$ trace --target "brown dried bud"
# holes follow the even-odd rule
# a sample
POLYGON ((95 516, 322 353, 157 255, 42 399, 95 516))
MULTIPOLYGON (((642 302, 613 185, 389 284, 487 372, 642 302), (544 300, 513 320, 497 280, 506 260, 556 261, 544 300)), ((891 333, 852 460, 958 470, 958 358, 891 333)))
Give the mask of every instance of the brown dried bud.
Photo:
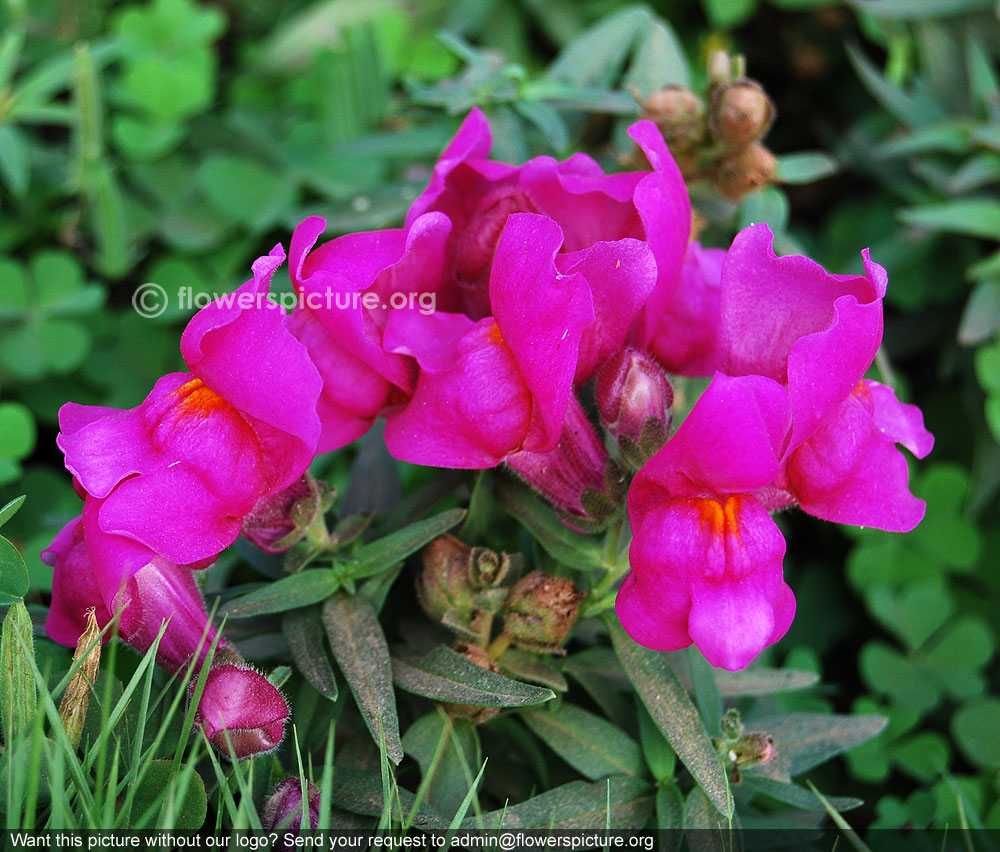
POLYGON ((768 132, 775 118, 775 107, 758 82, 748 79, 740 79, 726 84, 717 86, 712 90, 711 105, 709 112, 709 125, 714 136, 722 144, 734 147, 743 147, 761 138, 768 132))
POLYGON ((100 630, 93 607, 86 611, 86 627, 77 644, 73 659, 74 663, 82 657, 83 661, 72 677, 63 695, 59 708, 59 715, 70 743, 75 748, 79 744, 90 704, 92 687, 96 683, 99 673, 102 644, 99 638, 100 630))
POLYGON ((718 193, 729 200, 738 201, 744 196, 773 182, 777 166, 777 160, 769 150, 759 143, 754 143, 744 149, 736 152, 720 161, 712 172, 713 185, 718 193))
MULTIPOLYGON (((467 718, 477 725, 485 722, 499 714, 499 708, 445 703, 441 705, 447 714, 455 718, 467 718)), ((460 642, 454 646, 454 650, 481 668, 500 674, 500 669, 483 648, 475 645, 460 642)))
POLYGON ((566 653, 561 647, 576 620, 583 595, 569 579, 553 577, 535 570, 513 586, 504 615, 503 634, 517 647, 537 653, 566 653))

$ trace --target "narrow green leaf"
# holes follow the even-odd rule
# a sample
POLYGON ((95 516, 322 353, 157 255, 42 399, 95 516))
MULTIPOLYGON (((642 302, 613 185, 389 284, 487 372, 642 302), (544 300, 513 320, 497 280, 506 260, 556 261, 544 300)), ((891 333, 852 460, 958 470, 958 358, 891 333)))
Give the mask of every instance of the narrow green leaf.
POLYGON ((21 495, 11 500, 0 509, 0 528, 14 517, 26 500, 26 495, 21 495))
POLYGON ((414 721, 402 739, 405 753, 413 758, 420 764, 422 779, 421 788, 425 790, 427 800, 436 811, 449 819, 457 812, 470 786, 466 768, 481 765, 481 750, 475 725, 468 719, 452 719, 439 708, 414 721))
POLYGON ((680 42, 670 25, 660 18, 655 18, 642 37, 624 81, 625 85, 634 87, 645 97, 669 85, 690 86, 690 73, 687 60, 680 42))
POLYGON ((685 823, 686 837, 693 852, 743 852, 742 836, 739 831, 738 817, 735 813, 728 818, 720 814, 706 796, 701 788, 696 787, 688 794, 685 804, 685 823))
POLYGON ((676 767, 676 755, 669 743, 642 703, 637 700, 636 707, 638 718, 641 748, 646 764, 656 781, 663 783, 673 781, 676 767))
POLYGON ((525 486, 511 479, 500 479, 497 484, 498 497, 508 511, 524 524, 532 535, 553 558, 568 567, 580 570, 590 570, 600 567, 603 562, 599 548, 595 542, 571 531, 560 521, 551 508, 545 505, 525 486))
POLYGON ((603 19, 576 38, 563 50, 549 68, 547 76, 578 86, 610 85, 617 76, 640 34, 646 32, 652 20, 652 13, 644 6, 632 5, 603 19))
POLYGON ((974 346, 992 339, 1000 327, 1000 280, 983 281, 975 286, 964 309, 957 336, 960 344, 966 346, 974 346))
POLYGON ((555 697, 551 690, 519 682, 480 667, 460 654, 443 645, 422 657, 392 660, 392 672, 395 682, 404 690, 439 701, 483 707, 510 707, 540 704, 555 697))
POLYGON ((760 766, 756 772, 776 778, 795 776, 810 769, 832 757, 871 739, 883 730, 887 722, 886 718, 872 715, 845 715, 814 713, 795 713, 769 717, 753 718, 745 721, 747 731, 768 733, 774 738, 776 756, 773 762, 760 766))
POLYGON ((878 18, 897 19, 926 19, 966 14, 972 12, 990 10, 994 5, 993 0, 921 0, 917 2, 910 0, 848 0, 849 5, 853 6, 856 10, 878 18))
POLYGON ((1000 202, 991 199, 979 198, 970 198, 957 201, 904 209, 899 211, 899 217, 907 224, 990 239, 1000 240, 1000 202))
POLYGON ((262 588, 234 600, 228 602, 219 608, 220 614, 232 619, 246 618, 258 615, 285 611, 308 606, 323 601, 337 591, 340 586, 337 572, 331 569, 310 569, 278 580, 262 588))
POLYGON ((28 143, 24 133, 16 126, 6 124, 0 126, 0 171, 13 196, 20 198, 24 196, 28 188, 30 172, 30 164, 28 143))
POLYGON ((569 147, 569 134, 565 124, 557 111, 543 102, 535 101, 519 101, 514 104, 515 110, 524 118, 533 124, 542 134, 553 150, 560 154, 569 147))
POLYGON ((817 181, 836 173, 838 169, 838 164, 836 160, 827 154, 819 152, 800 152, 783 155, 778 159, 777 178, 782 182, 790 184, 805 184, 817 181))
POLYGON ((583 775, 592 780, 619 774, 639 777, 643 774, 644 765, 639 747, 630 737, 608 721, 573 705, 564 702, 544 709, 522 711, 521 717, 531 730, 561 757, 583 775))
MULTIPOLYGON (((536 796, 524 802, 484 814, 482 818, 483 826, 487 831, 500 828, 511 829, 547 828, 552 829, 604 829, 609 821, 611 829, 639 828, 645 825, 653 809, 653 790, 647 781, 629 776, 612 776, 608 779, 594 782, 574 781, 536 796)), ((463 823, 463 828, 479 828, 478 821, 473 817, 463 823)))
MULTIPOLYGON (((350 812, 370 816, 380 817, 383 813, 385 805, 381 778, 352 768, 342 766, 338 764, 335 769, 331 799, 337 807, 350 812)), ((418 828, 441 830, 446 829, 446 824, 439 814, 427 805, 421 805, 412 824, 418 828)), ((395 797, 399 800, 390 802, 393 814, 401 824, 415 804, 414 794, 399 787, 395 792, 395 797)))
MULTIPOLYGON (((797 785, 783 782, 748 771, 743 775, 744 783, 762 793, 776 800, 794 807, 807 810, 820 810, 823 806, 812 792, 797 785)), ((839 811, 851 810, 862 805, 864 800, 852 797, 828 797, 831 804, 839 811)))
POLYGON ((907 94, 884 78, 857 46, 847 45, 849 58, 862 82, 872 96, 890 113, 905 125, 912 127, 922 127, 943 119, 945 115, 940 106, 927 95, 907 94))
POLYGON ((0 712, 3 722, 4 743, 10 745, 19 735, 28 730, 37 709, 36 687, 31 665, 26 656, 33 653, 32 624, 25 605, 19 601, 11 605, 4 619, 0 639, 0 712))
POLYGON ((728 818, 733 812, 733 804, 724 767, 691 699, 669 664, 664 654, 638 645, 628 636, 615 618, 609 616, 607 623, 615 651, 648 711, 670 743, 676 753, 716 808, 728 818))
POLYGON ((453 528, 463 520, 466 513, 464 509, 451 509, 440 513, 432 517, 410 525, 363 547, 355 555, 356 562, 349 567, 348 574, 353 578, 365 577, 391 567, 418 550, 433 539, 453 528))
MULTIPOLYGON (((683 828, 684 822, 684 799, 679 789, 673 784, 658 787, 656 795, 656 828, 662 831, 669 831, 683 828)), ((674 840, 670 835, 663 839, 668 848, 674 840)), ((676 842, 679 849, 680 838, 676 838, 676 842)))
POLYGON ((328 598, 323 607, 322 619, 335 657, 353 693, 367 725, 376 743, 384 736, 386 753, 397 765, 403 757, 392 679, 392 669, 385 637, 371 603, 361 595, 348 595, 341 593, 328 598))
POLYGON ((547 659, 523 650, 512 648, 504 653, 496 662, 503 671, 517 680, 527 681, 547 687, 557 692, 564 692, 568 690, 568 685, 565 678, 558 668, 547 659))
POLYGON ((339 692, 335 676, 324 648, 324 629, 319 609, 315 607, 308 607, 287 612, 282 621, 282 630, 296 666, 303 675, 321 694, 334 701, 337 699, 339 692))
POLYGON ((27 568, 21 555, 11 542, 0 536, 0 604, 4 603, 3 598, 20 599, 27 593, 29 586, 29 578, 27 568))
POLYGON ((819 675, 812 672, 787 669, 754 668, 736 672, 721 670, 715 670, 715 678, 721 697, 765 695, 808 688, 819 682, 819 675))
POLYGON ((718 736, 721 732, 721 722, 723 710, 723 706, 720 693, 715 680, 713 668, 696 646, 692 645, 688 649, 687 655, 695 700, 706 729, 711 736, 718 736))

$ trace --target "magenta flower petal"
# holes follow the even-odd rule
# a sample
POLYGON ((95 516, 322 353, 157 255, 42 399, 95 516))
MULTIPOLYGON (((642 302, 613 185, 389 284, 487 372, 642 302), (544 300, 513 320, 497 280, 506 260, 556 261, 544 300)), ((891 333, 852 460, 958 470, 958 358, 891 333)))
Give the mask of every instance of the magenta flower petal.
MULTIPOLYGON (((151 648, 163 623, 168 623, 157 649, 157 662, 172 672, 183 668, 196 653, 202 661, 217 632, 209 622, 202 597, 190 566, 179 566, 167 562, 148 549, 129 539, 104 533, 96 521, 101 502, 88 496, 83 517, 68 524, 43 554, 45 561, 54 566, 52 603, 45 630, 52 640, 73 647, 85 628, 87 609, 93 607, 100 628, 106 626, 114 613, 121 612, 117 634, 142 654, 151 648)), ((220 637, 219 647, 227 644, 220 637)))
POLYGON ((779 461, 789 423, 789 407, 786 393, 776 382, 761 376, 733 377, 717 374, 672 438, 636 475, 629 493, 629 512, 634 524, 650 509, 667 497, 696 497, 706 493, 727 494, 753 491, 771 482, 779 471, 779 461))
POLYGON ((716 342, 719 313, 721 271, 726 252, 721 249, 704 249, 697 243, 692 243, 687 248, 679 285, 661 313, 648 345, 650 350, 670 372, 681 375, 696 376, 711 376, 716 370, 716 342))
POLYGON ((498 245, 490 281, 490 298, 496 322, 517 363, 518 369, 533 399, 532 422, 521 446, 512 448, 546 453, 558 443, 572 386, 582 333, 594 320, 593 300, 587 282, 577 275, 561 275, 553 261, 562 241, 562 231, 551 219, 533 214, 517 214, 509 217, 498 245))
POLYGON ((866 384, 873 401, 873 421, 876 429, 890 440, 902 444, 920 460, 932 451, 935 437, 925 428, 921 410, 916 406, 899 402, 892 388, 867 379, 866 384))
POLYGON ((236 312, 217 301, 194 316, 181 337, 181 351, 192 373, 231 407, 239 411, 255 430, 266 449, 262 466, 266 490, 280 490, 298 478, 311 461, 321 431, 315 405, 322 386, 320 378, 305 349, 287 330, 283 308, 265 298, 273 271, 285 258, 278 245, 271 254, 254 262, 254 277, 235 292, 236 312), (242 298, 250 298, 251 308, 238 309, 242 298))
POLYGON ((878 425, 888 423, 902 427, 906 437, 929 451, 933 438, 928 434, 915 432, 915 416, 908 412, 881 385, 874 396, 867 382, 862 382, 789 458, 786 475, 788 488, 804 511, 825 520, 901 532, 912 530, 923 518, 927 505, 909 492, 907 461, 892 440, 878 425), (888 414, 879 416, 875 413, 882 405, 889 408, 888 414))
POLYGON ((248 666, 233 664, 220 664, 212 667, 207 676, 194 720, 195 725, 222 755, 230 756, 229 743, 237 759, 253 758, 273 751, 280 743, 284 735, 285 725, 291 714, 285 699, 266 677, 248 666))
POLYGON ((557 256, 557 267, 563 275, 579 274, 585 279, 593 297, 596 320, 583 331, 574 382, 581 384, 589 380, 599 366, 620 349, 627 337, 634 321, 657 282, 657 268, 652 253, 644 242, 630 238, 613 242, 597 242, 589 249, 557 256))
POLYGON ((629 134, 646 156, 654 171, 641 179, 634 192, 634 204, 643 224, 644 236, 655 258, 658 272, 657 285, 648 302, 646 312, 644 341, 651 339, 677 288, 690 234, 691 211, 687 188, 679 169, 670 154, 659 130, 652 121, 641 121, 629 127, 629 134))
POLYGON ((244 516, 262 496, 279 491, 300 477, 312 459, 321 428, 315 409, 322 382, 304 347, 288 331, 282 309, 265 298, 272 273, 285 255, 279 247, 253 264, 254 277, 228 297, 220 298, 194 316, 182 336, 181 350, 193 373, 173 373, 161 378, 143 403, 130 411, 92 410, 69 404, 62 409, 59 445, 66 455, 66 464, 86 493, 106 500, 100 511, 101 531, 143 543, 170 563, 187 564, 213 558, 238 536, 244 516))
MULTIPOLYGON (((453 363, 445 369, 422 371, 414 396, 408 405, 398 413, 387 418, 385 434, 386 447, 394 457, 410 463, 444 467, 478 469, 496 466, 509 453, 519 448, 528 432, 532 415, 532 396, 521 375, 515 358, 494 321, 485 318, 459 341, 453 363)), ((440 327, 440 323, 430 323, 429 328, 440 327)))
POLYGON ((67 524, 40 556, 41 560, 54 568, 52 586, 52 600, 47 615, 45 627, 46 633, 53 641, 73 648, 86 628, 86 611, 93 607, 99 625, 103 627, 111 618, 103 598, 98 591, 84 537, 82 517, 78 517, 67 524))
MULTIPOLYGON (((420 216, 432 209, 444 209, 445 213, 450 213, 440 205, 441 197, 445 194, 451 173, 468 160, 485 160, 489 155, 492 145, 492 137, 488 122, 484 114, 478 107, 474 107, 464 121, 456 135, 445 149, 435 166, 430 182, 424 192, 415 200, 407 214, 406 222, 407 226, 420 216)), ((512 172, 514 167, 508 167, 512 172)))
POLYGON ((776 641, 787 631, 794 609, 794 598, 782 578, 781 565, 785 549, 784 539, 765 510, 751 497, 734 495, 721 500, 710 498, 669 499, 643 517, 629 554, 633 572, 621 588, 615 607, 626 631, 641 644, 661 650, 676 650, 695 643, 712 664, 733 670, 744 668, 765 646, 776 641))

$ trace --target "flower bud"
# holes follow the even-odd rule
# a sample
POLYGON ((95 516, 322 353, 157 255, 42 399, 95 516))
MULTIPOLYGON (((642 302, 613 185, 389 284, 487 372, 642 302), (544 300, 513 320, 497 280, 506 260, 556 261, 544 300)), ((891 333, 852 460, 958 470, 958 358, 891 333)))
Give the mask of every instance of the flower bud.
POLYGON ((565 653, 561 647, 575 622, 583 595, 569 579, 549 576, 537 570, 518 581, 512 588, 505 611, 503 634, 517 647, 538 653, 565 653))
MULTIPOLYGON (((302 828, 303 810, 302 786, 298 777, 289 777, 278 783, 266 800, 261 815, 261 826, 265 831, 278 830, 287 830, 298 831, 302 828)), ((306 798, 310 828, 315 829, 319 821, 320 797, 320 790, 310 782, 306 782, 306 798)))
POLYGON ((587 532, 602 529, 622 508, 625 492, 623 477, 611 458, 575 396, 571 396, 559 444, 547 454, 522 451, 507 456, 505 462, 520 478, 546 498, 561 515, 563 522, 572 529, 587 532))
MULTIPOLYGON (((224 663, 212 667, 207 676, 194 719, 194 725, 223 756, 241 759, 257 757, 275 750, 283 738, 285 725, 291 714, 285 699, 273 684, 263 675, 245 664, 224 663)), ((197 680, 193 680, 190 689, 193 694, 197 680)))
POLYGON ((774 121, 775 107, 758 82, 748 79, 740 79, 726 84, 717 86, 713 89, 709 114, 709 124, 714 137, 724 145, 741 148, 765 136, 774 121))
POLYGON ((733 77, 733 68, 734 60, 725 50, 713 50, 709 55, 707 65, 707 70, 709 81, 714 85, 721 85, 729 82, 733 77))
POLYGON ((242 532, 245 537, 266 553, 280 553, 286 551, 305 537, 310 526, 321 512, 321 486, 307 473, 283 491, 260 498, 252 510, 244 519, 242 532))
MULTIPOLYGON (((441 707, 453 718, 467 718, 477 725, 485 722, 499 714, 499 708, 445 703, 441 707)), ((500 669, 481 646, 459 642, 454 646, 454 650, 481 668, 500 674, 500 669)))
POLYGON ((715 168, 712 175, 713 184, 718 193, 727 199, 738 201, 744 196, 772 182, 776 171, 777 161, 773 154, 764 146, 756 142, 743 149, 734 153, 720 161, 715 168))
POLYGON ((422 553, 423 571, 417 578, 416 589, 419 602, 426 613, 433 621, 440 623, 447 619, 460 623, 470 622, 473 617, 475 591, 471 579, 471 548, 452 535, 446 534, 433 540, 422 553))
POLYGON ((728 753, 729 760, 737 767, 764 764, 773 760, 776 754, 773 738, 769 734, 757 733, 743 735, 730 749, 728 753))
POLYGON ((616 438, 624 459, 636 471, 665 443, 671 422, 670 407, 673 401, 673 390, 664 370, 649 356, 631 347, 626 347, 614 355, 599 372, 596 388, 596 398, 602 422, 609 433, 616 438))
POLYGON ((673 151, 675 147, 690 148, 699 144, 705 136, 705 104, 699 96, 689 89, 679 86, 668 86, 639 101, 643 111, 643 117, 654 121, 673 151))

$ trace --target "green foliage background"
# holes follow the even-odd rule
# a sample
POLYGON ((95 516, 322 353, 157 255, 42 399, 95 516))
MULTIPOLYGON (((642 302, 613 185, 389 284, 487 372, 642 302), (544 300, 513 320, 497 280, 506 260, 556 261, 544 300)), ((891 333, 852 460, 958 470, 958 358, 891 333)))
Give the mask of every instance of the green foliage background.
MULTIPOLYGON (((834 272, 860 271, 861 248, 889 270, 885 341, 875 374, 922 407, 938 445, 914 470, 914 491, 928 501, 927 519, 910 536, 834 528, 801 516, 782 517, 790 548, 785 570, 800 602, 797 622, 765 662, 821 676, 829 686, 739 702, 761 721, 779 715, 806 738, 813 712, 887 716, 887 728, 838 762, 812 767, 878 729, 833 738, 827 754, 786 767, 833 791, 863 798, 859 826, 1000 826, 1000 693, 995 662, 1000 629, 998 490, 1000 483, 1000 27, 991 3, 980 0, 852 0, 702 0, 639 6, 612 0, 366 0, 90 3, 8 0, 0 7, 0 502, 28 495, 3 532, 22 552, 31 591, 4 582, 5 599, 25 598, 40 622, 52 581, 37 554, 80 508, 55 446, 57 408, 67 400, 118 407, 136 406, 161 373, 182 367, 176 343, 190 314, 172 299, 163 316, 144 320, 131 309, 132 293, 143 281, 203 293, 229 289, 246 279, 250 263, 311 213, 327 217, 331 233, 396 226, 466 110, 484 106, 496 130, 495 156, 514 161, 586 148, 610 166, 626 151, 621 132, 638 112, 627 84, 648 93, 668 83, 700 85, 710 48, 738 51, 778 105, 778 120, 768 140, 786 183, 726 205, 697 185, 691 193, 710 221, 702 242, 725 246, 738 226, 768 220, 781 252, 804 251, 834 272)), ((584 624, 570 655, 547 674, 564 702, 504 715, 480 729, 411 707, 403 713, 401 787, 435 776, 428 799, 447 819, 459 810, 483 754, 491 755, 480 813, 512 801, 525 820, 612 801, 611 787, 568 786, 613 777, 616 815, 671 823, 679 797, 674 755, 615 664, 606 629, 584 624), (610 745, 603 754, 588 753, 567 731, 610 745), (500 765, 513 752, 515 769, 533 778, 527 788, 500 765)), ((323 461, 321 473, 339 487, 350 510, 382 511, 436 479, 380 458, 370 442, 323 461)), ((323 748, 333 718, 344 732, 365 731, 357 711, 326 699, 296 672, 291 683, 302 750, 323 748)), ((378 750, 353 738, 338 751, 338 790, 378 793, 378 750)), ((737 811, 767 815, 809 792, 762 775, 737 791, 737 811)), ((249 657, 280 664, 280 625, 263 620, 233 631, 249 657)), ((718 737, 718 706, 748 693, 696 673, 690 671, 703 720, 718 737)), ((507 521, 488 545, 524 550, 545 568, 560 560, 507 521)), ((393 623, 413 589, 408 571, 388 594, 384 624, 392 642, 408 639, 406 619, 393 623)), ((209 591, 258 577, 245 559, 230 554, 211 577, 209 591)), ((69 656, 36 633, 36 653, 64 673, 69 656)), ((379 811, 341 803, 343 821, 379 811)), ((503 511, 479 504, 479 531, 503 511)), ((0 539, 5 579, 18 559, 0 539)), ((697 786, 687 799, 689 820, 702 811, 697 786)))

